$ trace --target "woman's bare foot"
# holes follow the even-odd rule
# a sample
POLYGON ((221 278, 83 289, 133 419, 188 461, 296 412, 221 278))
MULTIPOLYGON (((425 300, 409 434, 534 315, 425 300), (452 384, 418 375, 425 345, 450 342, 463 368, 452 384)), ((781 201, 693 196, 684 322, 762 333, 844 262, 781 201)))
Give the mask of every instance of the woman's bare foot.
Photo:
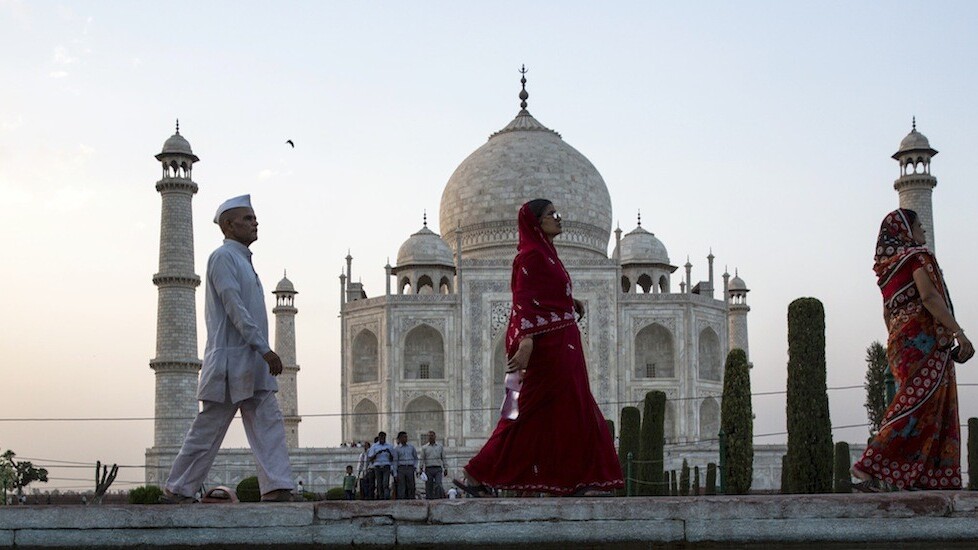
POLYGON ((853 467, 850 470, 851 475, 857 479, 861 481, 867 481, 871 479, 871 476, 853 467))

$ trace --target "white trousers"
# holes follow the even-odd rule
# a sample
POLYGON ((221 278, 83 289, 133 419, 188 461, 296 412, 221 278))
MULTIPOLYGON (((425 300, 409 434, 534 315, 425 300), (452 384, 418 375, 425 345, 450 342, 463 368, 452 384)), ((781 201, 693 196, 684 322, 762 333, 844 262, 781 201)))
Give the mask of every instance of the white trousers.
POLYGON ((173 464, 165 486, 172 493, 185 496, 192 496, 200 489, 220 448, 226 432, 236 413, 240 410, 242 419, 248 441, 255 458, 261 495, 277 489, 295 489, 289 460, 283 419, 274 391, 259 390, 250 398, 235 404, 227 394, 224 402, 203 401, 203 406, 191 425, 181 449, 173 464))

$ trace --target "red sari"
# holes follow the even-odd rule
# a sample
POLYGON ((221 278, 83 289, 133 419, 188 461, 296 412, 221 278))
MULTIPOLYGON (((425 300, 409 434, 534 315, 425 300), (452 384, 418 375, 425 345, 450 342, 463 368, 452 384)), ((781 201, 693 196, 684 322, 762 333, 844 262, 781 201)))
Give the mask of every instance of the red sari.
POLYGON ((591 393, 580 334, 575 320, 571 281, 552 244, 545 237, 535 216, 525 204, 519 214, 520 241, 512 272, 513 305, 506 340, 507 355, 512 357, 523 337, 533 336, 533 348, 518 399, 518 414, 515 419, 502 417, 483 449, 464 467, 469 476, 492 488, 567 495, 583 489, 614 489, 624 487, 620 466, 606 422, 591 393))
POLYGON ((872 439, 863 455, 854 465, 855 469, 902 489, 961 489, 959 421, 954 366, 950 356, 950 348, 953 343, 952 332, 939 323, 924 306, 913 279, 913 272, 923 268, 951 310, 951 304, 937 260, 929 250, 913 241, 909 222, 903 209, 888 214, 882 225, 877 246, 875 267, 883 297, 888 329, 887 357, 890 368, 898 384, 898 392, 886 411, 879 433, 872 439))

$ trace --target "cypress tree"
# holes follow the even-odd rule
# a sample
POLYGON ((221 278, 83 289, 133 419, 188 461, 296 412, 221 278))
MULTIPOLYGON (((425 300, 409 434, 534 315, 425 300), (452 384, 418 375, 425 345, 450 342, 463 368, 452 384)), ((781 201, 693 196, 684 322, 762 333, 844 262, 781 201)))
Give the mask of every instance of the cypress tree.
POLYGON ((870 435, 875 436, 878 432, 888 405, 886 399, 885 376, 889 369, 884 345, 875 340, 866 350, 865 361, 867 365, 864 387, 866 394, 865 406, 870 424, 870 435))
POLYGON ((973 417, 968 419, 968 441, 967 445, 968 453, 968 471, 969 475, 968 490, 978 490, 978 418, 973 417))
POLYGON ((698 466, 694 466, 693 482, 692 487, 692 496, 699 496, 700 492, 700 470, 698 466))
POLYGON ((690 469, 687 461, 684 457, 679 478, 679 496, 689 496, 690 492, 690 469))
POLYGON ((733 349, 728 354, 725 366, 721 410, 721 427, 726 436, 725 452, 722 461, 725 471, 725 486, 726 494, 747 494, 751 487, 753 471, 753 417, 750 390, 749 365, 746 354, 743 349, 733 349))
POLYGON ((644 401, 644 411, 641 427, 641 436, 639 448, 639 457, 640 461, 638 469, 640 473, 639 495, 652 495, 661 496, 668 495, 668 480, 664 474, 664 420, 666 396, 664 392, 658 391, 651 391, 646 394, 644 401))
POLYGON ((791 494, 789 479, 788 475, 787 460, 787 455, 782 455, 781 462, 780 492, 783 494, 791 494))
POLYGON ((676 470, 671 470, 669 473, 670 480, 669 491, 669 496, 678 496, 678 487, 677 474, 676 470))
POLYGON ((717 469, 716 464, 711 462, 707 464, 706 482, 704 494, 707 495, 716 495, 716 479, 717 469))
MULTIPOLYGON (((619 449, 618 454, 623 476, 628 476, 627 459, 629 453, 632 453, 633 461, 639 459, 640 436, 641 422, 641 411, 636 407, 629 406, 622 409, 620 420, 619 449)), ((637 465, 633 467, 631 474, 634 481, 638 476, 637 465)), ((619 493, 619 496, 625 496, 627 489, 628 480, 626 478, 626 489, 622 489, 619 493)), ((632 480, 633 491, 639 485, 632 480)))
POLYGON ((788 441, 787 464, 790 489, 796 493, 831 493, 832 479, 833 447, 826 386, 825 339, 824 307, 816 298, 798 298, 790 304, 788 310, 788 336, 787 419, 788 441))
POLYGON ((834 475, 834 482, 833 489, 835 493, 848 493, 852 492, 852 487, 850 469, 850 450, 848 442, 840 441, 835 444, 834 475))

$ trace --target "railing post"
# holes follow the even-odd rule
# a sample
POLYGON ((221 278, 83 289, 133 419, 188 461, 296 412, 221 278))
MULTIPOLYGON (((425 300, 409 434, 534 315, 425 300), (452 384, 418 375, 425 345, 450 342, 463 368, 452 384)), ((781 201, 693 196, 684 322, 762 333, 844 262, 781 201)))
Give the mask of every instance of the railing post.
POLYGON ((721 428, 718 434, 719 442, 719 462, 718 466, 719 472, 718 471, 719 481, 719 490, 720 494, 725 494, 725 472, 726 468, 724 457, 725 459, 726 441, 726 434, 721 426, 721 428))
POLYGON ((633 467, 633 452, 629 451, 627 455, 626 460, 626 496, 633 496, 633 479, 632 475, 633 467))

